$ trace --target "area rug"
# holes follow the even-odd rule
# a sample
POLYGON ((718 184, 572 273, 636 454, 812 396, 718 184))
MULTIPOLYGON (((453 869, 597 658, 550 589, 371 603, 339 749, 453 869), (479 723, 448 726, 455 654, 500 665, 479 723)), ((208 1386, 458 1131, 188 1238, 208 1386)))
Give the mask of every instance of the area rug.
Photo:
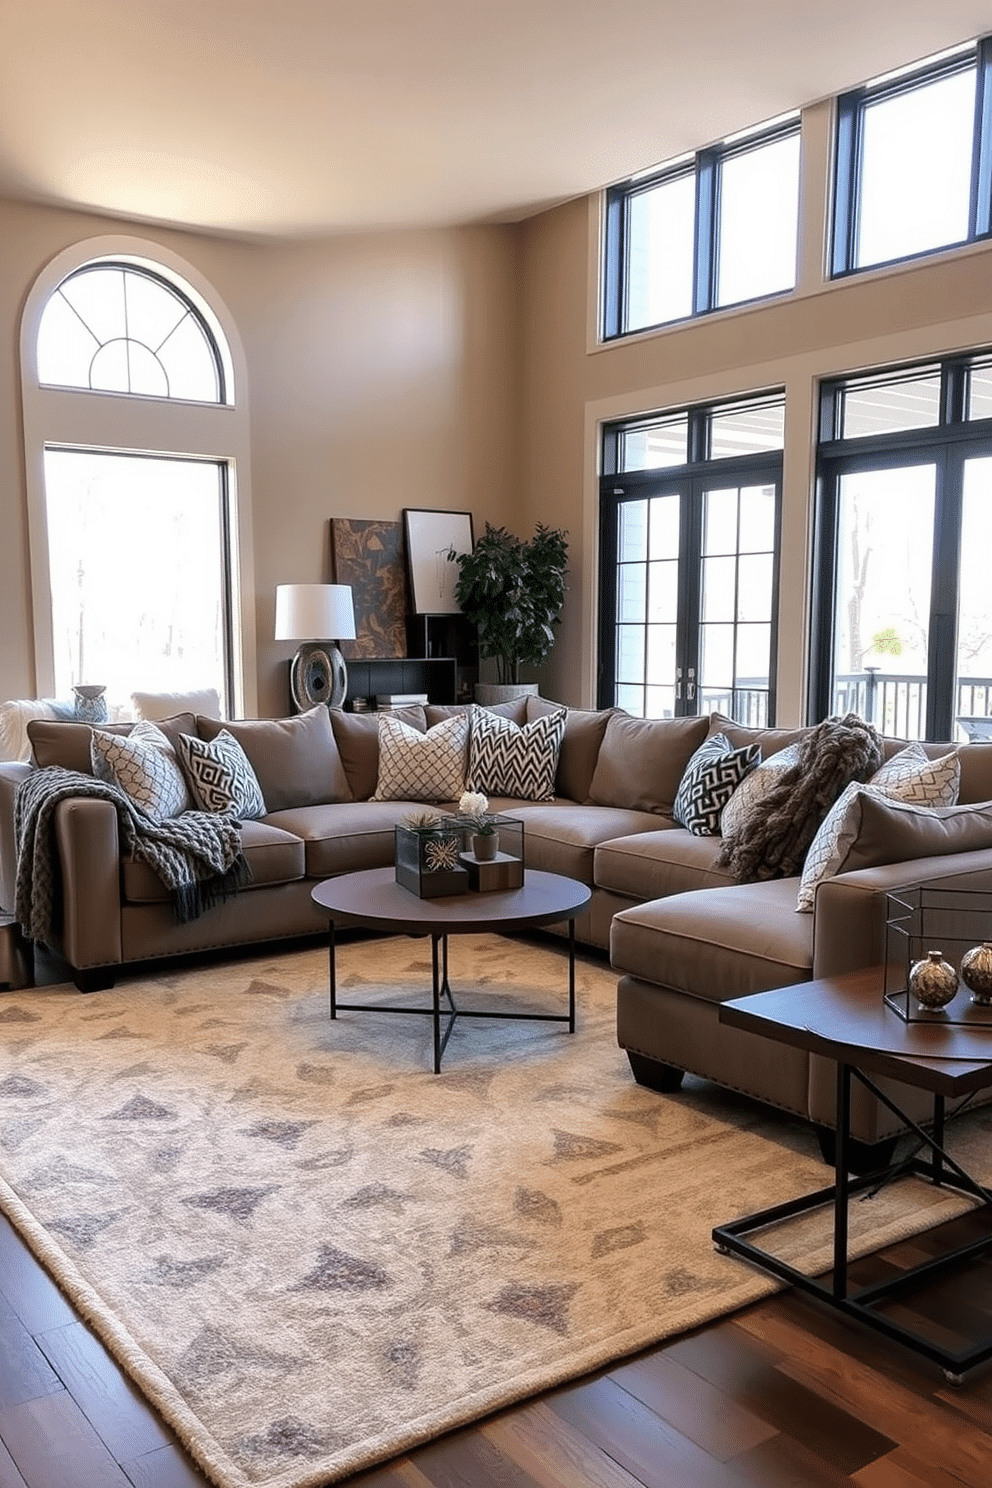
MULTIPOLYGON (((663 1097, 634 1085, 614 1034, 615 977, 601 960, 579 959, 577 1033, 555 1024, 474 1020, 456 1026, 439 1077, 432 1074, 429 1020, 374 1012, 328 1016, 326 953, 317 948, 135 980, 87 998, 64 986, 0 996, 0 1203, 36 1253, 217 1484, 291 1488, 328 1483, 449 1429, 769 1293, 775 1284, 710 1246, 712 1225, 824 1184, 827 1174, 803 1125, 704 1085, 663 1097)), ((557 944, 483 937, 452 941, 451 974, 467 1005, 559 1012, 565 1003, 567 960, 557 944)), ((338 977, 346 1001, 423 999, 430 980, 429 942, 400 938, 341 945, 338 977)), ((854 1210, 862 1248, 924 1228, 960 1209, 961 1201, 914 1183, 911 1201, 892 1192, 854 1210)), ((820 1270, 829 1266, 829 1231, 806 1224, 782 1251, 820 1270)))

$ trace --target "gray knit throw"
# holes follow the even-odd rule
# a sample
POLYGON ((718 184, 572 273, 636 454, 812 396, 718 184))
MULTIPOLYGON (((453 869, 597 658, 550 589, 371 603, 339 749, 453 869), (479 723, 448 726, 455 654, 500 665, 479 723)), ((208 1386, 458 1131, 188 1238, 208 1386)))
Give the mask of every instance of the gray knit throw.
POLYGON ((876 728, 855 713, 831 718, 813 727, 801 742, 798 761, 764 799, 737 834, 725 840, 719 861, 721 866, 728 866, 738 883, 793 876, 800 872, 813 837, 841 791, 852 781, 866 781, 882 764, 882 740, 876 728))
POLYGON ((55 766, 33 770, 20 785, 15 802, 15 833, 18 851, 14 914, 28 939, 51 943, 56 882, 56 862, 52 818, 59 803, 70 798, 86 797, 111 801, 117 812, 121 851, 149 865, 171 893, 178 923, 187 922, 249 882, 252 874, 242 853, 240 824, 227 814, 189 811, 159 824, 138 810, 124 792, 89 775, 55 766))

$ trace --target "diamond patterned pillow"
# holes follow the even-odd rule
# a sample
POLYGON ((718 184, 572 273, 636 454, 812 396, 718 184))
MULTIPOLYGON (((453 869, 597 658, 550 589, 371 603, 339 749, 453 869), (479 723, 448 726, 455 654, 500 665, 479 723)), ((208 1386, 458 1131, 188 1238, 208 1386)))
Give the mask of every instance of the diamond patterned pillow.
POLYGON ((379 740, 378 782, 372 800, 451 801, 460 797, 465 788, 466 757, 469 731, 469 715, 465 713, 444 720, 423 733, 387 713, 378 718, 379 740))
POLYGON ((935 760, 929 759, 921 745, 914 743, 906 747, 881 766, 866 786, 852 781, 840 795, 821 825, 809 848, 801 877, 797 906, 798 912, 812 912, 814 905, 815 891, 819 883, 836 874, 856 836, 860 819, 857 804, 858 791, 866 788, 884 798, 926 806, 951 806, 956 804, 960 781, 960 755, 955 749, 935 760))
POLYGON ((91 762, 94 776, 105 783, 116 785, 126 794, 138 810, 157 822, 176 816, 188 809, 191 803, 185 780, 172 745, 164 733, 151 722, 138 721, 129 734, 117 734, 94 728, 91 734, 91 762))
POLYGON ((564 707, 521 726, 484 708, 473 705, 469 754, 468 789, 488 795, 504 795, 529 800, 550 800, 554 798, 555 778, 568 710, 564 707))
POLYGON ((181 733, 177 740, 177 753, 196 805, 203 811, 227 813, 240 820, 254 819, 265 815, 266 806, 257 778, 239 742, 226 730, 222 730, 214 739, 207 741, 181 733))
POLYGON ((766 797, 780 782, 784 774, 795 767, 799 757, 800 747, 798 743, 793 743, 762 760, 745 777, 730 798, 723 810, 720 821, 720 834, 727 839, 744 830, 754 815, 759 812, 766 797))
POLYGON ((673 818, 695 835, 719 836, 722 811, 740 784, 761 759, 760 746, 753 743, 734 750, 725 734, 717 733, 700 745, 689 760, 678 788, 673 809, 673 818))

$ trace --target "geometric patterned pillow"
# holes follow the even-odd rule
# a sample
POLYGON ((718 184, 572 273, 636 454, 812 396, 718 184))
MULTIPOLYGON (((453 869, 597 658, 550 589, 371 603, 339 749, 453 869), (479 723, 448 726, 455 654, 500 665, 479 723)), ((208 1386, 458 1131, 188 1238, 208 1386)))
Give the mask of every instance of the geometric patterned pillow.
POLYGON ((189 793, 172 745, 166 735, 151 722, 138 721, 128 735, 117 735, 94 727, 91 738, 91 763, 96 779, 118 786, 139 810, 156 822, 177 816, 190 807, 189 793))
POLYGON ((229 731, 223 728, 213 740, 205 741, 195 736, 180 734, 177 739, 176 751, 197 806, 203 811, 229 814, 238 820, 255 819, 266 814, 266 806, 257 778, 240 744, 229 731))
POLYGON ((783 776, 797 764, 801 746, 797 741, 770 755, 749 772, 728 801, 721 815, 720 833, 725 839, 736 836, 759 810, 766 796, 777 787, 783 776))
POLYGON ((403 800, 419 802, 456 801, 464 791, 469 722, 467 713, 445 719, 423 733, 386 712, 378 717, 379 743, 378 781, 372 800, 403 800))
POLYGON ((474 704, 471 711, 471 734, 469 752, 468 790, 489 795, 502 795, 540 801, 553 799, 556 773, 568 711, 565 707, 520 726, 505 717, 474 704))
POLYGON ((752 744, 735 749, 724 734, 718 732, 699 746, 688 762, 679 785, 673 808, 673 818, 696 836, 719 836, 722 811, 743 780, 758 764, 761 758, 760 745, 752 744))
POLYGON ((920 744, 914 742, 884 763, 868 783, 852 782, 842 792, 819 828, 809 848, 803 867, 797 903, 798 912, 812 912, 814 905, 815 891, 819 883, 834 876, 857 835, 859 816, 856 797, 863 788, 885 798, 929 807, 956 805, 960 781, 960 755, 955 749, 935 760, 929 759, 920 744))

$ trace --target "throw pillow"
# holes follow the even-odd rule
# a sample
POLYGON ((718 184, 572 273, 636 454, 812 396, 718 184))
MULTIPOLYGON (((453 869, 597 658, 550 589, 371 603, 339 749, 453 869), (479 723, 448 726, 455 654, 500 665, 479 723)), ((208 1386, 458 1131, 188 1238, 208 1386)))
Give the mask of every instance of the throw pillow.
POLYGON ((93 728, 91 739, 91 763, 94 776, 105 783, 115 785, 125 793, 139 811, 158 822, 177 816, 190 807, 190 799, 185 780, 172 745, 164 733, 152 722, 138 721, 127 736, 93 728))
POLYGON ((503 795, 529 800, 553 800, 558 757, 564 734, 567 711, 565 707, 521 726, 480 706, 473 706, 469 755, 468 790, 489 795, 503 795))
POLYGON ((762 759, 745 777, 733 793, 723 810, 720 821, 720 832, 723 837, 731 837, 741 832, 753 816, 758 813, 765 798, 779 783, 784 775, 797 765, 799 754, 799 743, 793 743, 779 750, 766 759, 762 759))
POLYGON ((266 814, 266 805, 256 777, 242 747, 229 732, 223 730, 210 742, 190 735, 181 735, 177 742, 177 753, 196 805, 203 811, 225 813, 242 820, 258 818, 266 814))
POLYGON ((468 714, 451 717, 422 733, 388 713, 378 715, 379 751, 378 781, 372 800, 400 800, 432 802, 457 800, 464 791, 469 724, 468 714))
POLYGON ((941 807, 928 807, 880 796, 869 786, 861 790, 858 804, 859 818, 856 834, 840 867, 845 873, 890 863, 913 862, 926 858, 977 851, 992 848, 992 802, 941 807))
POLYGON ((352 793, 342 763, 327 706, 320 704, 305 712, 286 718, 232 720, 225 723, 199 715, 195 732, 201 739, 211 740, 225 728, 242 746, 255 774, 269 814, 287 809, 352 800, 352 793))
POLYGON ((679 785, 689 760, 697 747, 704 742, 708 732, 708 716, 667 719, 649 719, 633 717, 618 709, 609 715, 587 796, 591 803, 670 816, 679 785))
POLYGON ((676 794, 673 811, 674 819, 696 836, 719 836, 722 811, 739 785, 760 760, 760 748, 755 743, 734 750, 725 735, 719 732, 707 739, 690 758, 676 794))
MULTIPOLYGON (((913 743, 892 757, 867 781, 867 787, 882 797, 930 807, 953 805, 957 800, 960 778, 960 757, 956 749, 934 760, 930 759, 919 743, 913 743)), ((803 867, 797 904, 799 912, 812 912, 817 885, 839 871, 857 834, 860 818, 858 794, 863 787, 860 782, 851 782, 840 795, 821 825, 811 844, 803 867)))

